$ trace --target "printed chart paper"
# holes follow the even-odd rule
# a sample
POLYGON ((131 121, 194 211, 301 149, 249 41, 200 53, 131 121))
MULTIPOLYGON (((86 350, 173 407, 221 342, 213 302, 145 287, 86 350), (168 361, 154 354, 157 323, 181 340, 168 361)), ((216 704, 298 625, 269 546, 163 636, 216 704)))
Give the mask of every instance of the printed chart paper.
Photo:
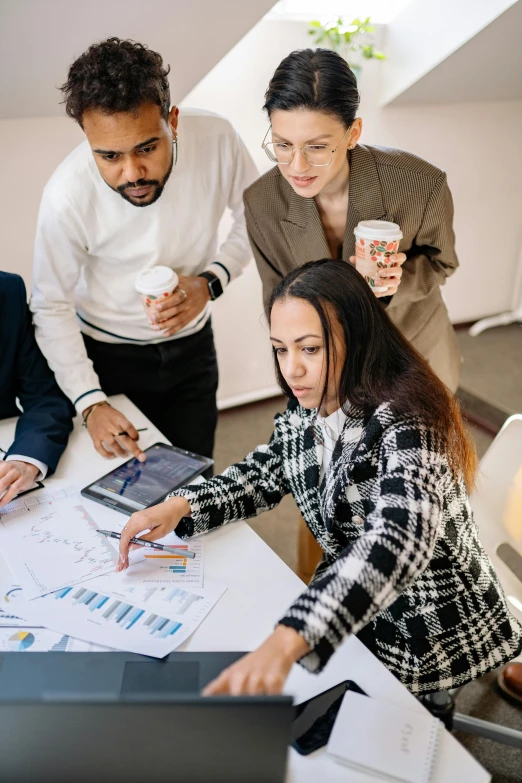
POLYGON ((115 652, 114 648, 110 648, 70 637, 68 637, 69 639, 67 646, 67 652, 115 652))
POLYGON ((22 589, 19 585, 8 582, 0 584, 0 628, 5 627, 23 627, 29 624, 17 614, 16 607, 16 602, 18 598, 23 598, 22 589))
POLYGON ((0 517, 20 514, 46 505, 51 501, 59 501, 68 497, 74 494, 79 494, 77 488, 71 485, 61 486, 52 489, 45 489, 37 491, 33 494, 25 495, 16 498, 6 506, 0 510, 0 517))
POLYGON ((216 583, 210 583, 204 588, 191 588, 187 590, 174 586, 162 586, 146 585, 128 586, 123 589, 114 585, 113 580, 108 581, 103 577, 92 584, 93 589, 111 588, 111 593, 122 600, 135 602, 159 613, 173 613, 179 619, 199 624, 204 617, 225 591, 226 587, 216 583))
POLYGON ((24 597, 20 586, 9 582, 0 586, 0 640, 0 651, 5 647, 11 651, 16 644, 16 634, 29 629, 29 635, 19 637, 19 651, 46 651, 50 650, 72 652, 109 652, 113 649, 72 638, 38 627, 15 614, 17 599, 24 597), (9 634, 6 629, 10 629, 9 634))
POLYGON ((50 493, 20 498, 21 503, 6 514, 0 515, 0 546, 3 555, 23 591, 25 600, 30 600, 65 587, 72 586, 114 570, 117 561, 116 549, 110 541, 98 533, 98 525, 75 488, 71 487, 58 493, 50 493))
POLYGON ((69 586, 46 596, 30 601, 19 600, 19 611, 27 620, 81 640, 130 652, 162 658, 175 649, 190 636, 226 590, 223 586, 217 585, 193 591, 186 591, 179 588, 149 588, 151 595, 145 595, 145 590, 115 592, 97 584, 90 583, 84 586, 69 586), (147 600, 136 600, 134 592, 147 600))
POLYGON ((9 628, 5 627, 0 627, 0 652, 40 652, 57 651, 66 652, 70 640, 68 636, 38 627, 9 628))
POLYGON ((196 555, 195 559, 181 557, 167 552, 147 548, 131 551, 129 559, 130 566, 125 572, 115 573, 110 578, 114 580, 114 589, 123 589, 134 586, 178 586, 190 589, 203 587, 204 581, 204 539, 200 537, 186 541, 177 537, 173 534, 169 534, 159 542, 183 550, 191 549, 196 555))

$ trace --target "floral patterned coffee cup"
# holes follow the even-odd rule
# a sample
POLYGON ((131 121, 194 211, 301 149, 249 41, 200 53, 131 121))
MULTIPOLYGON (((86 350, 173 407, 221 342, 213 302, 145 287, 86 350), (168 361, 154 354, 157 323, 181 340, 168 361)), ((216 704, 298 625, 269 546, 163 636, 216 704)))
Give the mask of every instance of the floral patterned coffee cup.
POLYGON ((151 312, 157 300, 168 297, 178 286, 179 279, 177 273, 170 268, 165 266, 158 265, 146 269, 138 275, 135 281, 135 287, 140 296, 143 305, 149 321, 152 325, 151 312))
POLYGON ((354 231, 356 242, 356 268, 375 292, 385 292, 389 287, 380 285, 381 282, 377 276, 379 268, 386 268, 389 264, 391 257, 397 255, 399 243, 403 236, 398 224, 386 221, 376 220, 360 221, 354 231))

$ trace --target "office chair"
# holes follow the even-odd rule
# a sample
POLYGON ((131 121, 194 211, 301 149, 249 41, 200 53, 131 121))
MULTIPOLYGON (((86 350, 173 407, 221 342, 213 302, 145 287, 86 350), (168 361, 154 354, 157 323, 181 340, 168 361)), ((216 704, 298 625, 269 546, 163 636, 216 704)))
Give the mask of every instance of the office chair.
MULTIPOLYGON (((484 547, 492 562, 506 595, 510 609, 516 618, 522 623, 522 414, 517 414, 508 418, 480 462, 480 468, 476 490, 469 499, 484 547)), ((454 695, 456 691, 445 691, 418 698, 430 712, 441 719, 448 730, 454 729, 484 737, 522 749, 522 732, 455 712, 454 695)))

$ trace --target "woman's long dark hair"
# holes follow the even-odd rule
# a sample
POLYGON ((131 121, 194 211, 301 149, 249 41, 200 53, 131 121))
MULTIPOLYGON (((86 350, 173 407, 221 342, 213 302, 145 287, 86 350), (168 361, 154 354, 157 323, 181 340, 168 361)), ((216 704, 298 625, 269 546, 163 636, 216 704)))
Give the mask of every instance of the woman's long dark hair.
MULTIPOLYGON (((468 490, 472 489, 477 463, 476 453, 463 425, 458 402, 422 357, 403 336, 387 315, 384 308, 361 276, 349 263, 326 259, 308 263, 296 269, 281 281, 272 293, 269 305, 269 318, 275 302, 288 297, 303 299, 315 308, 321 321, 326 357, 326 376, 323 398, 325 398, 334 345, 332 315, 338 321, 346 348, 346 358, 341 372, 338 398, 344 404, 352 404, 370 415, 382 402, 389 402, 395 415, 417 416, 433 430, 439 440, 439 448, 447 454, 454 475, 462 474, 468 490)), ((282 376, 274 349, 274 359, 279 385, 287 397, 293 397, 291 390, 282 376)))
POLYGON ((270 116, 275 109, 287 111, 302 108, 325 112, 335 117, 347 128, 354 122, 359 106, 359 96, 356 78, 345 60, 332 50, 319 48, 296 50, 283 59, 277 68, 266 91, 264 108, 270 116))

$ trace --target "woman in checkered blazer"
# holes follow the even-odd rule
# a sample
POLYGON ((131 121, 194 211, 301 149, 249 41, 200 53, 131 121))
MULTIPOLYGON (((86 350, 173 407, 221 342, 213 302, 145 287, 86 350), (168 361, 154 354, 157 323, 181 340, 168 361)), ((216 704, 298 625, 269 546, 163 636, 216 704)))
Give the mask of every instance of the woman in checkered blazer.
POLYGON ((514 658, 522 649, 522 628, 508 610, 502 588, 479 539, 468 500, 476 467, 476 455, 464 431, 457 402, 423 359, 401 335, 362 278, 351 265, 325 259, 298 267, 275 288, 269 304, 271 338, 280 386, 289 399, 287 411, 275 417, 275 430, 268 444, 256 448, 244 460, 203 484, 176 491, 165 503, 133 515, 121 538, 121 568, 127 567, 129 538, 149 528, 146 538, 157 539, 174 530, 186 538, 273 508, 290 492, 325 555, 314 576, 262 646, 228 669, 209 688, 208 693, 272 693, 280 690, 293 663, 297 660, 311 672, 319 672, 345 638, 355 633, 412 692, 420 694, 459 686, 514 658))

